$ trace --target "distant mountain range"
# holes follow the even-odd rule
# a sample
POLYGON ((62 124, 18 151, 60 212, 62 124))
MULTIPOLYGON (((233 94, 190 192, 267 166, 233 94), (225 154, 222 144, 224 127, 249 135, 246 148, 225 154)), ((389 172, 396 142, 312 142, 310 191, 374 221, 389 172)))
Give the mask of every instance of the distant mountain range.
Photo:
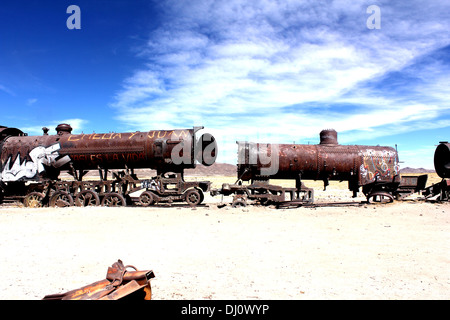
POLYGON ((434 173, 435 171, 435 170, 420 168, 413 168, 407 167, 400 169, 400 171, 401 174, 410 173, 434 173))
POLYGON ((185 175, 190 176, 236 176, 237 170, 237 166, 235 165, 223 163, 215 163, 210 166, 206 166, 198 164, 195 169, 185 169, 185 175))

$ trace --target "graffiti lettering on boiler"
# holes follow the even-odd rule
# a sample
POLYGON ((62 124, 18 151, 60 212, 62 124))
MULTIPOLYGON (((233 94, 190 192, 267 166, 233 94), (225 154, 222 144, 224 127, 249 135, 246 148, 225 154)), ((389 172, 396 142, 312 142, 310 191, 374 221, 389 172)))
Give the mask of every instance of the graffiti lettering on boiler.
POLYGON ((108 154, 104 154, 75 154, 71 156, 74 162, 79 162, 104 163, 115 163, 120 161, 127 162, 131 161, 136 162, 141 161, 145 161, 145 153, 116 153, 108 154))
POLYGON ((58 160, 59 155, 58 151, 60 148, 60 144, 58 143, 47 147, 39 146, 30 151, 28 155, 31 161, 24 160, 23 162, 21 161, 20 154, 18 154, 16 159, 12 165, 10 164, 11 160, 11 156, 4 166, 0 176, 1 181, 17 181, 25 179, 33 179, 38 173, 42 173, 45 169, 44 165, 58 168, 71 161, 70 157, 66 155, 58 160))
POLYGON ((138 132, 126 133, 106 133, 100 134, 96 133, 75 135, 71 135, 68 137, 68 141, 93 140, 103 140, 126 139, 130 140, 136 136, 140 137, 143 135, 147 135, 147 138, 151 139, 164 138, 176 138, 180 139, 189 137, 190 135, 189 131, 185 130, 171 130, 169 131, 151 131, 147 133, 136 131, 138 132))

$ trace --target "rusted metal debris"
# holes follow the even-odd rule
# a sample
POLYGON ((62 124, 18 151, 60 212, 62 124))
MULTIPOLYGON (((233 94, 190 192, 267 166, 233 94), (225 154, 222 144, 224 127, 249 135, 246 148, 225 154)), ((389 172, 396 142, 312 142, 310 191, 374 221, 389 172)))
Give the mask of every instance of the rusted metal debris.
POLYGON ((93 283, 74 290, 69 291, 65 293, 46 295, 42 300, 103 300, 136 299, 151 300, 151 294, 152 296, 150 280, 155 277, 155 276, 152 270, 137 270, 134 266, 128 265, 125 266, 120 259, 110 267, 108 267, 106 279, 99 281, 93 283), (129 271, 128 268, 132 268, 136 271, 129 271))

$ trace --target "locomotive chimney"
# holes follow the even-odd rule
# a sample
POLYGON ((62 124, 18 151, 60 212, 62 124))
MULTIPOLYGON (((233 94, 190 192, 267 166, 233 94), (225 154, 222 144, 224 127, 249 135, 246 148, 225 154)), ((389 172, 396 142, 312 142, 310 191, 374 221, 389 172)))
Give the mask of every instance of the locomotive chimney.
POLYGON ((337 132, 333 129, 325 129, 320 132, 320 144, 323 145, 323 144, 328 145, 336 145, 338 144, 337 137, 337 132))
POLYGON ((72 131, 72 127, 68 124, 59 124, 56 128, 57 135, 70 134, 72 131))

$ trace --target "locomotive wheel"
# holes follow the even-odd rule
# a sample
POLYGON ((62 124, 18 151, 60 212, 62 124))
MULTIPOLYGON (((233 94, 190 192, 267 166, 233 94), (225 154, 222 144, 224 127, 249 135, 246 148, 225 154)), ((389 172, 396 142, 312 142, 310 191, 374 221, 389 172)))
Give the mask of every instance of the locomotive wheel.
POLYGON ((233 201, 232 206, 234 208, 246 207, 247 204, 245 200, 241 199, 236 199, 238 200, 233 201))
POLYGON ((43 194, 39 192, 31 192, 24 198, 24 202, 23 202, 25 207, 34 208, 38 208, 43 207, 43 204, 44 194, 43 194))
POLYGON ((82 207, 89 206, 98 206, 100 203, 100 201, 97 193, 93 191, 89 190, 84 190, 77 194, 76 198, 75 199, 75 204, 78 206, 84 206, 82 207))
POLYGON ((187 191, 185 195, 185 201, 191 206, 195 206, 201 203, 202 199, 202 195, 199 190, 193 189, 191 189, 187 191))
POLYGON ((139 200, 140 204, 145 207, 148 206, 152 205, 154 202, 154 198, 152 192, 146 191, 145 191, 140 195, 139 200))
POLYGON ((56 192, 51 198, 50 202, 50 206, 55 207, 62 207, 73 206, 74 203, 73 198, 70 194, 64 191, 59 191, 61 192, 56 192))
POLYGON ((124 197, 121 194, 117 193, 113 192, 115 193, 109 193, 105 195, 102 201, 102 206, 115 207, 122 206, 126 206, 126 201, 124 197))
POLYGON ((372 202, 376 202, 385 203, 393 202, 394 198, 390 193, 381 191, 377 191, 379 192, 374 192, 368 195, 367 197, 367 201, 370 202, 372 198, 372 202))

